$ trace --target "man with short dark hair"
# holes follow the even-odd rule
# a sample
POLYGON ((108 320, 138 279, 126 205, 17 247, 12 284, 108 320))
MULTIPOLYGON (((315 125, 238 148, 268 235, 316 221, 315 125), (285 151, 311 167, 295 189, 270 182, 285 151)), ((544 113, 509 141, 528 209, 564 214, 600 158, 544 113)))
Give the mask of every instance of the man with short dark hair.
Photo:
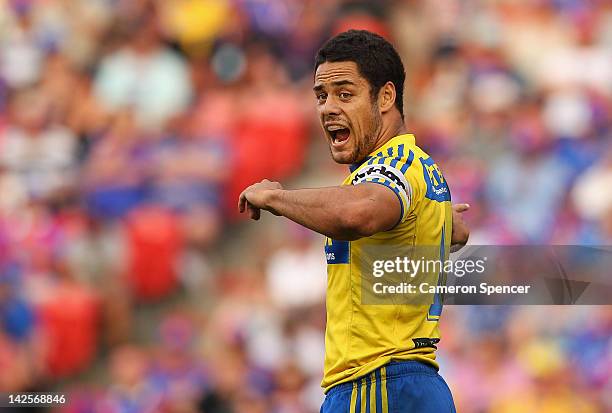
POLYGON ((466 205, 457 206, 453 214, 449 189, 439 168, 429 156, 415 144, 415 137, 407 133, 404 123, 402 99, 405 74, 401 59, 391 44, 378 35, 365 31, 350 30, 330 39, 316 54, 314 89, 318 112, 334 161, 349 165, 350 174, 340 186, 311 189, 285 190, 279 183, 266 180, 246 188, 239 198, 239 210, 258 220, 262 209, 288 218, 327 237, 325 248, 328 265, 327 314, 325 372, 322 384, 327 394, 321 412, 326 413, 347 412, 376 413, 401 412, 442 413, 455 411, 450 389, 438 373, 435 352, 439 337, 438 321, 442 310, 441 298, 436 295, 429 305, 366 305, 361 296, 362 268, 358 263, 363 261, 364 250, 369 246, 438 246, 438 258, 445 261, 452 244, 466 244, 469 232, 458 213, 467 209, 466 205))

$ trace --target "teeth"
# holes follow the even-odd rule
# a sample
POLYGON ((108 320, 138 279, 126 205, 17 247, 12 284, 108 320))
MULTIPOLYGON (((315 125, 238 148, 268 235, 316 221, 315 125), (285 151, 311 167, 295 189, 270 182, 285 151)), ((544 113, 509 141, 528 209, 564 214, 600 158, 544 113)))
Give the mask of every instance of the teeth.
POLYGON ((336 131, 343 129, 347 129, 345 127, 337 125, 332 125, 327 127, 327 130, 331 132, 336 131))

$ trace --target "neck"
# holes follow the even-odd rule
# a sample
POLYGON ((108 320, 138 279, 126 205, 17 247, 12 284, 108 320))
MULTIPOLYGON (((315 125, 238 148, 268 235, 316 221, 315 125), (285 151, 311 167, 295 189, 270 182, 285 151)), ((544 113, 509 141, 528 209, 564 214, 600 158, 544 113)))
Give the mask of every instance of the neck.
POLYGON ((377 150, 384 145, 390 140, 396 136, 407 133, 407 130, 404 123, 402 118, 398 115, 392 122, 383 122, 381 129, 379 133, 376 141, 376 145, 374 150, 377 150))

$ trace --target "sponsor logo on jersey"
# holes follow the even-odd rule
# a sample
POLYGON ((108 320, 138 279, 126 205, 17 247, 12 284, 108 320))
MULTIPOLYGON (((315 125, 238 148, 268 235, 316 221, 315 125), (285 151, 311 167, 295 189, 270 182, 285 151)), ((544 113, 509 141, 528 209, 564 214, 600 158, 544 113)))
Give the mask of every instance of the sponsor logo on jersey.
POLYGON ((334 240, 327 237, 325 247, 325 252, 327 264, 345 264, 349 263, 349 255, 350 245, 349 241, 344 241, 334 240))
POLYGON ((440 202, 449 201, 451 200, 450 192, 446 182, 438 166, 431 157, 425 159, 420 157, 420 161, 423 167, 423 173, 426 184, 427 190, 425 197, 432 200, 440 202))
POLYGON ((370 165, 357 173, 354 177, 351 183, 353 184, 359 183, 365 180, 370 177, 384 177, 390 180, 400 187, 406 192, 407 190, 407 183, 401 174, 399 176, 397 169, 386 165, 380 165, 376 164, 374 165, 370 165))
POLYGON ((413 341, 416 349, 420 348, 431 347, 437 350, 436 344, 441 340, 438 338, 412 338, 413 341))

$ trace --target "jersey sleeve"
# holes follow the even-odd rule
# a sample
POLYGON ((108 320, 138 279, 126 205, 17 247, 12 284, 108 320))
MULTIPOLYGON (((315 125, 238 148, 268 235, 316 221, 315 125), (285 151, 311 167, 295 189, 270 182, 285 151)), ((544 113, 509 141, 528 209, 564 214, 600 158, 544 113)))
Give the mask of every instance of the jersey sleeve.
POLYGON ((378 156, 369 159, 355 171, 352 179, 351 184, 355 185, 365 183, 375 183, 385 186, 394 192, 400 202, 401 214, 398 224, 405 221, 413 207, 414 201, 416 184, 411 177, 410 165, 404 159, 378 156))

